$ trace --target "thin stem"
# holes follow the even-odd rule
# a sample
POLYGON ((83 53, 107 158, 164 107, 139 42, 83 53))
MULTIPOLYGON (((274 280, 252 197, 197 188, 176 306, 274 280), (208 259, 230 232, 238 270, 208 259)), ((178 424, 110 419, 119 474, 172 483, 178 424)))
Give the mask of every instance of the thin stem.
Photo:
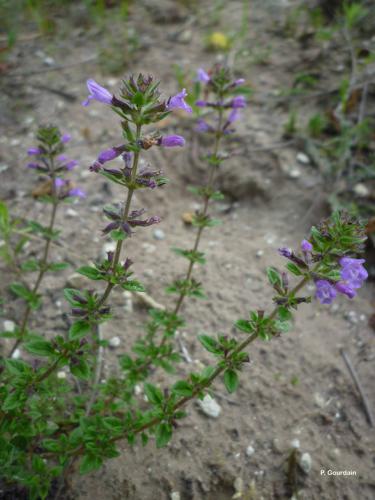
MULTIPOLYGON (((59 201, 56 190, 55 181, 54 161, 52 156, 50 156, 50 174, 53 203, 51 215, 49 224, 47 237, 41 261, 40 262, 40 268, 37 279, 31 292, 34 296, 38 291, 48 267, 48 259, 52 238, 52 234, 55 222, 59 201)), ((8 356, 11 357, 22 341, 26 330, 28 321, 32 310, 31 306, 28 304, 24 313, 19 332, 19 336, 12 348, 8 356)))
MULTIPOLYGON (((96 387, 100 379, 102 367, 102 347, 100 346, 95 352, 94 365, 93 389, 89 400, 86 407, 86 415, 89 415, 96 398, 97 392, 96 387)), ((130 188, 127 193, 122 219, 122 223, 127 222, 129 215, 134 189, 130 188)), ((123 243, 124 239, 117 242, 112 264, 112 272, 116 273, 116 268, 120 260, 123 243)), ((98 302, 96 308, 98 310, 102 307, 110 295, 111 292, 115 285, 109 282, 102 296, 98 302)), ((140 152, 136 151, 134 155, 131 176, 131 184, 133 184, 136 178, 140 152)), ((97 343, 101 341, 100 333, 97 323, 94 326, 94 336, 96 337, 97 343)), ((141 133, 141 126, 137 123, 136 134, 136 141, 139 140, 141 133)))
MULTIPOLYGON (((218 127, 216 131, 215 143, 214 148, 213 156, 216 158, 218 154, 220 143, 222 136, 223 108, 219 108, 218 115, 219 113, 218 127)), ((210 170, 208 181, 205 187, 208 192, 213 186, 214 180, 214 176, 217 166, 213 165, 210 170)), ((177 315, 183 303, 186 293, 182 290, 176 302, 176 305, 173 313, 177 315)), ((204 227, 199 227, 197 232, 196 237, 193 248, 193 252, 197 251, 199 247, 201 237, 204 227)), ((207 215, 210 197, 207 193, 204 199, 204 204, 202 212, 203 217, 207 215)), ((191 277, 194 265, 194 261, 190 261, 187 271, 185 279, 187 281, 189 281, 191 277)), ((164 343, 165 336, 162 342, 164 343)))

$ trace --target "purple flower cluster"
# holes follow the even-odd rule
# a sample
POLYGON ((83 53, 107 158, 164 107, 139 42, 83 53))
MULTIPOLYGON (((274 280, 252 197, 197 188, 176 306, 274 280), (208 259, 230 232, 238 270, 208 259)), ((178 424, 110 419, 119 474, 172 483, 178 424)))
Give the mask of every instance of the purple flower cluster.
MULTIPOLYGON (((202 108, 208 107, 215 108, 230 109, 230 112, 223 126, 223 133, 228 134, 233 133, 234 130, 229 128, 234 122, 240 118, 240 109, 246 107, 246 100, 244 96, 240 95, 232 97, 228 100, 212 102, 205 99, 200 99, 195 102, 195 106, 202 108)), ((197 75, 196 80, 206 85, 205 95, 208 95, 212 79, 209 73, 200 67, 197 71, 197 75)), ((199 118, 196 128, 196 131, 201 132, 214 132, 215 128, 206 122, 203 118, 199 118)), ((241 78, 234 81, 227 86, 228 91, 242 84, 246 81, 241 78)))
POLYGON ((126 221, 123 221, 121 210, 117 207, 113 207, 113 209, 104 209, 105 215, 112 221, 103 229, 103 233, 107 234, 112 231, 120 229, 124 231, 128 236, 131 236, 133 232, 131 228, 138 226, 146 227, 155 224, 160 223, 161 219, 159 216, 153 216, 143 220, 139 219, 144 213, 146 209, 135 210, 131 211, 126 221))
MULTIPOLYGON (((71 171, 78 163, 76 160, 70 159, 64 154, 51 153, 51 151, 47 151, 43 145, 36 147, 32 147, 27 150, 27 154, 30 156, 35 157, 35 161, 27 163, 27 167, 36 170, 41 173, 55 178, 54 183, 57 197, 60 199, 64 199, 68 197, 84 197, 85 193, 80 188, 72 186, 71 181, 59 177, 55 177, 57 173, 60 175, 67 171, 71 171), (52 154, 54 158, 53 167, 47 158, 52 154)), ((71 139, 71 135, 66 133, 60 136, 60 142, 58 150, 62 151, 62 146, 69 142, 71 139)))
POLYGON ((365 260, 346 257, 340 258, 340 265, 341 267, 340 272, 341 280, 337 282, 332 282, 323 279, 316 281, 316 293, 315 295, 321 304, 331 304, 336 297, 338 293, 344 294, 351 299, 356 296, 356 289, 359 289, 367 278, 368 274, 366 270, 363 266, 365 260))
POLYGON ((85 192, 79 188, 77 187, 72 187, 71 182, 68 180, 59 178, 55 178, 55 183, 56 193, 59 199, 64 199, 68 197, 75 197, 82 198, 86 196, 85 192))

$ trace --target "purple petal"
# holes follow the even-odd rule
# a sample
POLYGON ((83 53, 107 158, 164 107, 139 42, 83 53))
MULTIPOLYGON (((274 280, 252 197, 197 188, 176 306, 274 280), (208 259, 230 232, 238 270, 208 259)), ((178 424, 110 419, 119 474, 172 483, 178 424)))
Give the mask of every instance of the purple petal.
POLYGON ((201 68, 200 67, 197 71, 197 80, 204 83, 208 83, 210 81, 210 77, 206 71, 201 68))
POLYGON ((303 252, 311 252, 313 249, 313 247, 311 243, 305 239, 303 239, 301 243, 301 248, 303 252))
POLYGON ((326 280, 319 280, 315 283, 316 285, 316 291, 315 296, 319 301, 322 304, 331 304, 336 297, 337 293, 335 288, 331 283, 326 280))
POLYGON ((61 142, 65 144, 66 143, 70 141, 71 139, 71 135, 69 134, 63 134, 61 137, 61 142))
POLYGON ((344 282, 339 282, 335 284, 335 289, 340 293, 345 295, 349 298, 352 299, 356 294, 355 290, 346 283, 344 282))
POLYGON ((164 136, 161 138, 160 145, 164 147, 181 147, 185 145, 185 140, 182 136, 176 135, 173 135, 169 136, 164 136))
POLYGON ((84 198, 86 195, 86 193, 82 190, 79 188, 73 188, 69 190, 68 195, 73 197, 77 197, 84 198))
POLYGON ((42 150, 40 148, 36 147, 32 147, 27 150, 27 154, 30 156, 38 155, 42 153, 42 150))
POLYGON ((246 105, 246 100, 244 96, 239 95, 239 96, 234 97, 229 105, 233 108, 244 108, 246 105))
POLYGON ((192 109, 184 100, 187 95, 186 89, 183 89, 182 91, 174 96, 170 97, 170 98, 167 104, 167 108, 168 110, 177 109, 182 109, 190 113, 192 112, 192 109))
POLYGON ((90 93, 88 97, 82 104, 84 106, 88 106, 91 99, 94 99, 105 104, 112 104, 113 95, 105 88, 100 85, 93 79, 87 79, 87 87, 90 93))

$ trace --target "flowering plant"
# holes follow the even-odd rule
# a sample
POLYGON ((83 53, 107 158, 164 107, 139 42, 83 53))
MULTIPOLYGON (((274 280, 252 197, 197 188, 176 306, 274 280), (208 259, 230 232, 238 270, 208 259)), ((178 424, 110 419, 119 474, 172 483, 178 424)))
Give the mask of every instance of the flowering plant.
POLYGON ((246 348, 257 339, 271 340, 287 330, 294 311, 302 304, 312 300, 300 292, 309 281, 316 282, 316 296, 323 303, 329 303, 337 291, 351 298, 366 277, 363 261, 352 257, 362 250, 365 238, 362 225, 347 215, 338 213, 311 230, 309 238, 303 241, 300 250, 280 249, 280 253, 289 260, 284 273, 270 267, 266 273, 274 291, 273 310, 257 309, 235 323, 236 335, 199 335, 199 341, 213 356, 213 363, 200 372, 193 372, 162 390, 152 383, 152 369, 161 368, 170 373, 180 358, 172 338, 185 321, 180 312, 186 297, 204 298, 203 286, 193 276, 195 264, 204 265, 205 258, 199 247, 203 230, 218 223, 209 214, 210 201, 222 198, 215 188, 215 173, 224 159, 219 149, 222 139, 233 131, 233 124, 246 102, 238 91, 244 80, 232 81, 227 70, 217 67, 211 73, 199 70, 198 77, 204 85, 204 97, 198 105, 217 114, 211 121, 201 118, 197 130, 213 135, 213 150, 206 157, 209 172, 207 184, 192 190, 201 200, 201 208, 191 217, 197 233, 192 248, 173 250, 188 261, 185 278, 174 280, 167 290, 177 297, 172 309, 151 309, 145 337, 137 341, 132 350, 120 357, 118 374, 100 381, 101 368, 100 353, 108 344, 100 335, 100 324, 111 318, 111 293, 116 286, 131 292, 145 289, 133 275, 131 257, 122 255, 124 242, 134 235, 134 229, 160 223, 161 219, 155 215, 145 218, 143 208, 133 208, 134 192, 139 189, 155 189, 165 185, 166 180, 160 171, 139 167, 140 155, 153 147, 180 147, 186 144, 182 136, 144 132, 144 127, 160 121, 176 108, 190 112, 185 90, 167 100, 161 100, 157 81, 143 75, 127 79, 118 98, 92 80, 88 80, 89 95, 85 106, 95 100, 108 106, 121 118, 122 143, 100 152, 89 170, 121 186, 125 193, 124 201, 103 209, 109 223, 102 230, 116 242, 116 248, 102 260, 79 268, 78 273, 93 281, 104 284, 102 290, 66 288, 64 294, 71 307, 72 322, 68 333, 52 337, 35 335, 27 330, 27 321, 31 310, 39 304, 38 289, 44 273, 50 267, 47 258, 50 242, 55 236, 53 225, 57 204, 68 197, 82 195, 81 191, 74 188, 60 175, 72 168, 72 162, 60 156, 65 139, 53 128, 43 129, 39 135, 41 145, 28 151, 36 160, 30 167, 48 176, 51 183, 53 215, 49 228, 44 234, 47 248, 39 266, 38 286, 21 293, 20 288, 12 286, 12 291, 27 300, 25 318, 15 332, 1 334, 16 339, 11 356, 2 358, 0 368, 0 462, 3 479, 27 487, 31 499, 46 498, 52 484, 60 478, 62 488, 77 464, 82 474, 98 469, 106 460, 119 455, 117 442, 124 439, 132 446, 139 438, 144 445, 154 435, 157 447, 163 447, 170 441, 178 421, 186 416, 183 408, 192 398, 204 398, 217 378, 222 377, 228 392, 235 391, 239 383, 239 374, 249 360, 246 348), (135 398, 135 385, 143 382, 147 403, 135 398), (15 350, 22 346, 31 356, 24 359, 14 356, 15 350), (108 166, 109 162, 120 156, 122 160, 121 166, 108 166), (81 381, 85 390, 77 393, 77 381, 81 381), (293 287, 290 283, 292 275, 299 279, 293 287))

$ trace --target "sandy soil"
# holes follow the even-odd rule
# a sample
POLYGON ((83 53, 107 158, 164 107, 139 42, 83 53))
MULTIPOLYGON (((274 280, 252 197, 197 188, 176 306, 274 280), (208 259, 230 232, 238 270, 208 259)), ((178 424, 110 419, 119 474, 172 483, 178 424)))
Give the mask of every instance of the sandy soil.
MULTIPOLYGON (((299 439, 300 451, 311 456, 311 470, 298 472, 299 499, 373 499, 375 494, 374 467, 374 433, 367 423, 359 397, 339 352, 342 347, 349 353, 373 408, 375 396, 372 374, 374 355, 374 333, 367 324, 373 305, 373 285, 367 284, 353 303, 341 298, 332 306, 302 306, 290 333, 267 344, 259 342, 250 349, 251 363, 243 370, 240 390, 229 398, 221 382, 215 386, 215 398, 223 410, 217 419, 206 417, 194 402, 187 407, 188 417, 182 421, 167 450, 157 451, 152 441, 144 448, 123 446, 123 455, 106 463, 103 470, 84 477, 74 476, 72 499, 189 500, 225 500, 233 498, 242 478, 241 499, 284 499, 293 496, 285 474, 293 440, 299 439), (356 470, 356 476, 322 476, 321 470, 356 470)), ((267 64, 250 64, 250 59, 243 60, 237 72, 253 84, 255 93, 234 138, 224 147, 235 154, 225 164, 217 184, 227 195, 227 201, 215 204, 211 210, 222 220, 222 226, 206 231, 202 244, 208 263, 196 273, 204 284, 207 300, 187 300, 183 312, 189 323, 179 336, 193 361, 179 364, 177 377, 186 374, 195 366, 213 361, 196 340, 197 333, 231 332, 234 321, 253 309, 270 304, 271 290, 266 286, 265 269, 268 265, 283 266, 276 249, 281 245, 296 246, 311 225, 327 212, 323 202, 312 206, 323 186, 316 166, 299 164, 296 157, 300 149, 294 146, 261 151, 257 149, 281 141, 282 127, 288 116, 290 102, 276 106, 273 91, 291 84, 294 72, 313 62, 322 74, 322 89, 335 77, 327 69, 331 63, 314 45, 304 51, 298 42, 281 35, 279 27, 287 2, 252 2, 251 26, 245 42, 248 48, 273 46, 267 64)), ((79 26, 78 20, 65 34, 47 42, 39 37, 16 45, 9 74, 19 74, 10 87, 8 75, 4 83, 0 163, 8 167, 1 172, 1 193, 18 214, 44 220, 45 206, 30 199, 36 178, 24 168, 26 148, 32 145, 38 123, 55 123, 74 137, 67 151, 81 163, 74 173, 76 183, 87 191, 87 198, 75 206, 61 210, 57 222, 62 228, 63 247, 53 249, 55 257, 70 261, 73 267, 57 280, 50 277, 45 280, 46 306, 40 316, 32 318, 35 330, 45 324, 52 333, 66 328, 63 313, 69 311, 60 291, 74 268, 98 257, 105 241, 99 233, 104 221, 100 211, 103 204, 119 199, 120 191, 86 169, 100 149, 119 143, 119 131, 113 113, 97 104, 82 109, 80 102, 86 96, 85 81, 90 76, 115 90, 121 81, 101 74, 97 61, 76 64, 91 58, 108 42, 105 36, 79 26), (48 87, 72 94, 74 101, 40 88, 48 87), (47 55, 55 60, 50 67, 44 64, 47 55), (67 67, 54 71, 54 65, 67 67)), ((205 147, 193 133, 190 118, 175 118, 166 128, 186 136, 189 144, 184 151, 148 152, 146 161, 163 169, 172 182, 165 188, 136 195, 135 208, 146 207, 150 215, 161 215, 165 239, 155 240, 152 227, 139 232, 127 245, 126 254, 134 260, 134 271, 157 301, 167 305, 172 299, 163 292, 164 286, 185 270, 185 261, 174 257, 169 247, 190 247, 195 231, 182 223, 181 214, 195 209, 196 200, 186 191, 186 184, 200 184, 206 175, 198 156, 205 147)), ((171 64, 178 63, 189 69, 209 66, 215 57, 204 50, 203 42, 207 27, 205 15, 194 18, 175 2, 148 1, 131 8, 131 21, 145 45, 128 71, 151 72, 161 79, 166 94, 177 89, 171 64)), ((116 358, 140 335, 148 312, 134 297, 133 312, 125 316, 122 292, 113 293, 114 319, 104 329, 105 338, 120 336, 122 345, 105 353, 104 374, 113 372, 116 358)), ((230 1, 226 7, 223 24, 240 25, 240 1, 230 1)), ((4 311, 4 318, 17 320, 20 303, 13 301, 4 311)), ((314 107, 314 102, 293 102, 302 116, 314 107)), ((165 387, 168 378, 157 371, 153 380, 165 387)), ((339 50, 335 55, 335 67, 347 58, 339 50)), ((202 12, 209 3, 201 2, 202 12)))

